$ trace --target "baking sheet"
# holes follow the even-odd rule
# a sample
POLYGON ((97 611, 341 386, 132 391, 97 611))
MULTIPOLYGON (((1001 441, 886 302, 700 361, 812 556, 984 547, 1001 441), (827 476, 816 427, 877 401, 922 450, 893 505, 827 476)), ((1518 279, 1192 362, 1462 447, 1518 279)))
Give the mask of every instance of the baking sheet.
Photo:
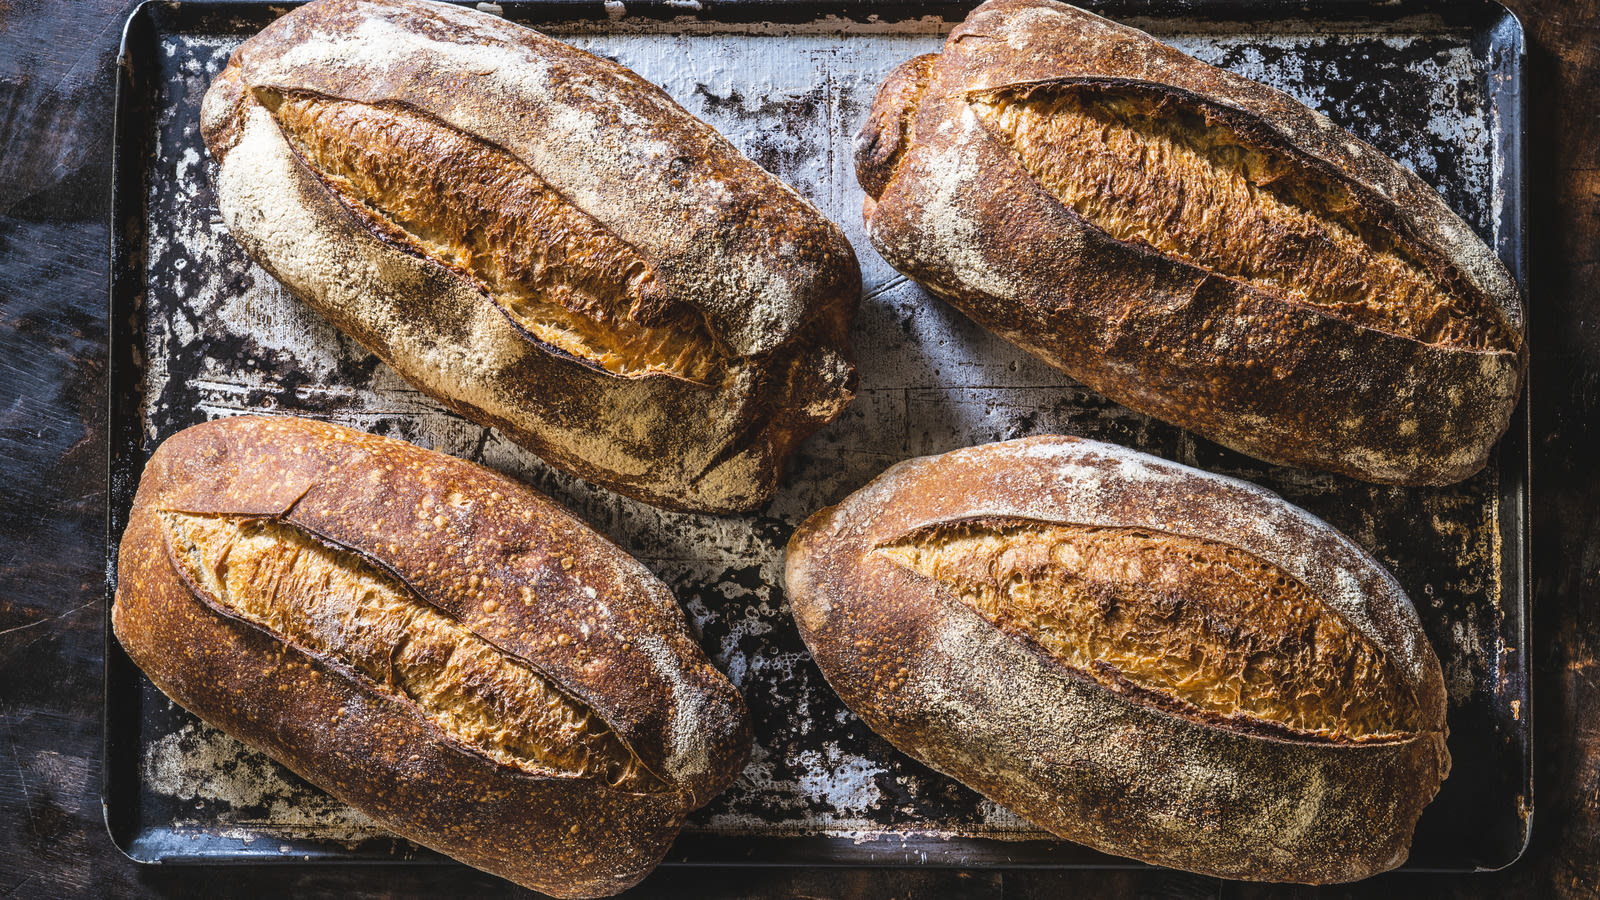
MULTIPOLYGON (((120 64, 113 231, 110 510, 107 581, 114 581, 115 547, 144 461, 159 440, 196 421, 248 412, 307 415, 405 439, 510 472, 552 495, 645 562, 673 587, 712 660, 743 690, 756 722, 752 763, 733 789, 693 816, 668 861, 711 864, 1135 865, 1049 838, 1016 816, 894 751, 839 704, 810 660, 790 620, 781 589, 782 547, 797 524, 901 459, 1030 434, 1067 433, 1108 440, 1265 485, 1335 524, 1388 566, 1410 593, 1446 669, 1454 772, 1420 822, 1409 868, 1463 871, 1509 865, 1525 846, 1532 806, 1525 643, 1527 599, 1527 428, 1524 408, 1487 471, 1449 488, 1399 489, 1259 463, 1109 402, 977 327, 888 268, 864 239, 850 146, 879 80, 906 57, 935 50, 969 5, 712 2, 502 3, 505 14, 640 71, 839 222, 859 254, 866 286, 854 338, 861 369, 861 393, 843 417, 801 447, 776 498, 751 516, 715 517, 662 512, 555 472, 499 435, 442 410, 297 301, 245 257, 220 224, 198 123, 200 97, 233 48, 287 7, 188 0, 144 3, 130 19, 120 64)), ((1087 7, 1149 30, 1189 53, 1289 92, 1414 168, 1523 275, 1520 112, 1521 28, 1500 6, 1414 2, 1236 3, 1091 3, 1087 7)), ((133 858, 152 862, 435 859, 170 704, 123 656, 108 631, 105 803, 113 840, 133 858)))

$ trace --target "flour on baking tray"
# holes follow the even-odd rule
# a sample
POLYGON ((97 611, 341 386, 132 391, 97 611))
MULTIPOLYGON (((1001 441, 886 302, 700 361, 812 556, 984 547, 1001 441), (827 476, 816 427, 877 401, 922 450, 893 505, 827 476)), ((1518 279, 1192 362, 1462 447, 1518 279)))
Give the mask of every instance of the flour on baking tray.
MULTIPOLYGON (((671 586, 715 664, 730 675, 758 713, 756 745, 744 778, 689 821, 688 831, 740 834, 819 834, 868 840, 890 834, 1032 838, 1041 834, 1010 813, 889 751, 833 696, 798 639, 782 592, 783 544, 807 514, 839 501, 900 459, 1050 431, 1102 438, 1193 464, 1197 443, 1177 430, 1109 403, 964 319, 899 276, 872 250, 859 216, 863 195, 853 175, 852 142, 880 81, 902 60, 938 49, 950 24, 928 19, 905 23, 726 26, 687 17, 664 23, 631 17, 623 6, 617 19, 550 28, 584 50, 619 61, 659 86, 841 225, 861 261, 865 298, 854 334, 861 378, 858 396, 843 417, 802 446, 773 502, 749 516, 713 517, 668 512, 624 499, 548 468, 525 449, 438 407, 297 301, 240 252, 207 205, 212 170, 197 128, 200 97, 238 40, 183 36, 161 48, 170 62, 152 184, 146 260, 154 306, 141 349, 149 361, 142 410, 151 439, 190 421, 251 411, 301 413, 408 440, 510 472, 553 497, 643 561, 671 586)), ((1492 128, 1472 49, 1404 37, 1300 32, 1278 35, 1194 33, 1160 35, 1185 50, 1311 102, 1443 188, 1447 201, 1480 230, 1490 230, 1500 169, 1485 136, 1492 128), (1387 74, 1409 84, 1425 109, 1373 111, 1373 98, 1334 91, 1348 53, 1394 57, 1387 74)), ((371 823, 206 725, 176 719, 173 732, 146 736, 140 764, 145 788, 194 807, 190 820, 261 835, 303 831, 350 841, 374 836, 371 823)), ((1473 622, 1448 619, 1470 592, 1500 597, 1495 500, 1444 489, 1417 501, 1426 539, 1457 534, 1450 565, 1412 590, 1412 600, 1447 621, 1438 636, 1452 696, 1479 690, 1477 670, 1450 641, 1491 658, 1496 648, 1473 622)), ((1339 509, 1340 480, 1233 461, 1230 473, 1267 481, 1294 502, 1320 510, 1339 509)), ((1415 536, 1385 530, 1358 511, 1339 523, 1353 539, 1393 567, 1415 536)), ((1130 480, 1167 478, 1162 465, 1129 456, 1119 473, 1130 480)), ((673 750, 678 759, 694 758, 692 739, 673 750)))

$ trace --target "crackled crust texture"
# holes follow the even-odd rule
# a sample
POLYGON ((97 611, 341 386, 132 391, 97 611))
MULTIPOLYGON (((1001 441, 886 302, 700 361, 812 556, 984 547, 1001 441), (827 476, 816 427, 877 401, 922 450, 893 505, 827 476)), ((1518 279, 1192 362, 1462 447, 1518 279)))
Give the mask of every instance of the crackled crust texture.
POLYGON ((1262 489, 1107 444, 1059 436, 993 444, 906 462, 801 526, 789 545, 785 584, 802 636, 829 682, 853 712, 897 747, 1060 836, 1111 853, 1226 878, 1317 883, 1357 880, 1403 863, 1417 818, 1449 771, 1442 670, 1403 591, 1377 562, 1329 526, 1262 489))
POLYGON ((1139 32, 1050 0, 989 0, 952 33, 941 54, 911 60, 886 80, 857 141, 857 163, 869 236, 886 260, 981 323, 1114 399, 1267 461, 1309 466, 1382 483, 1433 484, 1461 480, 1482 468, 1517 404, 1526 357, 1523 314, 1516 286, 1493 252, 1416 176, 1284 94, 1196 61, 1139 32))
POLYGON ((1125 687, 1158 704, 1203 720, 1212 715, 1292 738, 1355 742, 1413 737, 1420 717, 1414 694, 1403 685, 1388 654, 1330 610, 1298 580, 1271 563, 1220 542, 1130 528, 1036 523, 1023 520, 958 521, 912 532, 875 551, 948 588, 955 597, 1001 629, 1038 644, 1061 664, 1111 687, 1125 687))
POLYGON ((854 394, 855 371, 847 334, 859 300, 860 274, 850 244, 816 209, 635 73, 498 18, 428 0, 317 0, 280 18, 241 46, 205 96, 201 129, 218 168, 218 206, 232 236, 273 276, 420 389, 473 421, 496 427, 555 465, 622 493, 665 507, 707 512, 747 511, 771 495, 793 446, 839 414, 854 394))
POLYGON ((480 467, 393 440, 300 419, 243 417, 194 426, 163 442, 145 469, 121 546, 112 626, 128 655, 176 702, 359 809, 394 832, 525 886, 562 897, 608 896, 643 878, 665 853, 687 814, 725 788, 742 768, 751 741, 747 713, 735 688, 704 658, 669 591, 637 562, 527 487, 480 467))
POLYGON ((703 384, 720 374, 721 358, 700 314, 680 304, 674 311, 654 307, 664 292, 650 267, 629 247, 570 204, 510 154, 397 106, 371 106, 308 96, 286 97, 264 90, 268 106, 297 155, 353 209, 369 217, 374 230, 414 248, 482 285, 491 298, 537 339, 618 375, 663 373, 703 384))
POLYGON ((600 778, 614 787, 641 793, 666 787, 639 763, 637 756, 585 705, 564 695, 549 680, 412 595, 404 585, 353 554, 329 548, 298 528, 268 520, 159 511, 174 564, 203 600, 270 632, 274 637, 357 677, 370 689, 410 701, 448 737, 501 763, 531 774, 600 778))
POLYGON ((1344 320, 1425 343, 1465 349, 1515 351, 1521 336, 1507 333, 1487 298, 1442 284, 1413 249, 1361 208, 1350 187, 1227 125, 1221 111, 1203 103, 1182 103, 1166 93, 1125 85, 1044 85, 999 89, 974 96, 969 103, 982 122, 1019 157, 1030 176, 1082 219, 1120 242, 1142 245, 1218 276, 1234 279, 1289 302, 1310 305, 1344 320))

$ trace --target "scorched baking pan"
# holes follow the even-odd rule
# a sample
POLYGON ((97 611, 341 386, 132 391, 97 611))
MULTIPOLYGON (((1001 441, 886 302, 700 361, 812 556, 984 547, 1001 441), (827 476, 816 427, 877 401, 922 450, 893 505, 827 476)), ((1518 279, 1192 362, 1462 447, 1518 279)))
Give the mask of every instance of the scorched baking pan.
MULTIPOLYGON (((151 0, 133 12, 122 45, 115 142, 107 597, 122 527, 144 462, 158 441, 197 421, 245 412, 305 415, 403 438, 508 471, 558 499, 644 561, 673 587, 712 659, 742 688, 756 720, 753 760, 736 786, 690 819, 669 863, 1106 867, 1133 864, 1050 838, 1003 809, 900 755, 842 708, 811 662, 788 616, 781 587, 782 548, 797 523, 902 459, 1033 433, 1068 433, 1108 440, 1265 485, 1335 524, 1392 569, 1415 602, 1445 668, 1454 771, 1420 823, 1408 869, 1459 871, 1504 867, 1520 855, 1532 813, 1527 647, 1528 431, 1525 404, 1487 470, 1457 486, 1398 489, 1256 462, 1111 403, 972 324, 889 269, 864 238, 851 144, 880 78, 907 57, 935 49, 969 4, 688 0, 501 3, 504 15, 626 64, 665 89, 842 225, 861 258, 866 289, 855 335, 862 390, 844 417, 801 448, 777 497, 753 515, 725 518, 661 512, 556 473, 497 434, 444 411, 296 301, 244 256, 220 224, 197 120, 201 96, 234 47, 287 8, 263 3, 151 0)), ((1521 118, 1522 29, 1496 5, 1408 0, 1266 3, 1106 0, 1088 8, 1145 29, 1204 59, 1290 92, 1418 171, 1496 248, 1521 281, 1524 271, 1521 118)), ((108 630, 104 802, 115 844, 142 862, 203 862, 437 860, 169 704, 122 654, 108 630)))

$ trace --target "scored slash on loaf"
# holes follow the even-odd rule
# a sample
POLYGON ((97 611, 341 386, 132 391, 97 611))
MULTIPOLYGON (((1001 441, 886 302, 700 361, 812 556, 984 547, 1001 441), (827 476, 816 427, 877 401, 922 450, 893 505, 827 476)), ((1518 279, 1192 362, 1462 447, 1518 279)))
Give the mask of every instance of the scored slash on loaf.
POLYGON ((860 298, 860 272, 850 243, 817 209, 652 85, 625 68, 495 17, 428 0, 317 0, 276 20, 241 46, 205 96, 201 129, 218 168, 217 205, 230 233, 258 264, 419 389, 475 422, 494 426, 550 463, 613 490, 667 508, 722 513, 752 509, 772 494, 794 445, 839 415, 854 394, 856 378, 848 332, 860 298))

